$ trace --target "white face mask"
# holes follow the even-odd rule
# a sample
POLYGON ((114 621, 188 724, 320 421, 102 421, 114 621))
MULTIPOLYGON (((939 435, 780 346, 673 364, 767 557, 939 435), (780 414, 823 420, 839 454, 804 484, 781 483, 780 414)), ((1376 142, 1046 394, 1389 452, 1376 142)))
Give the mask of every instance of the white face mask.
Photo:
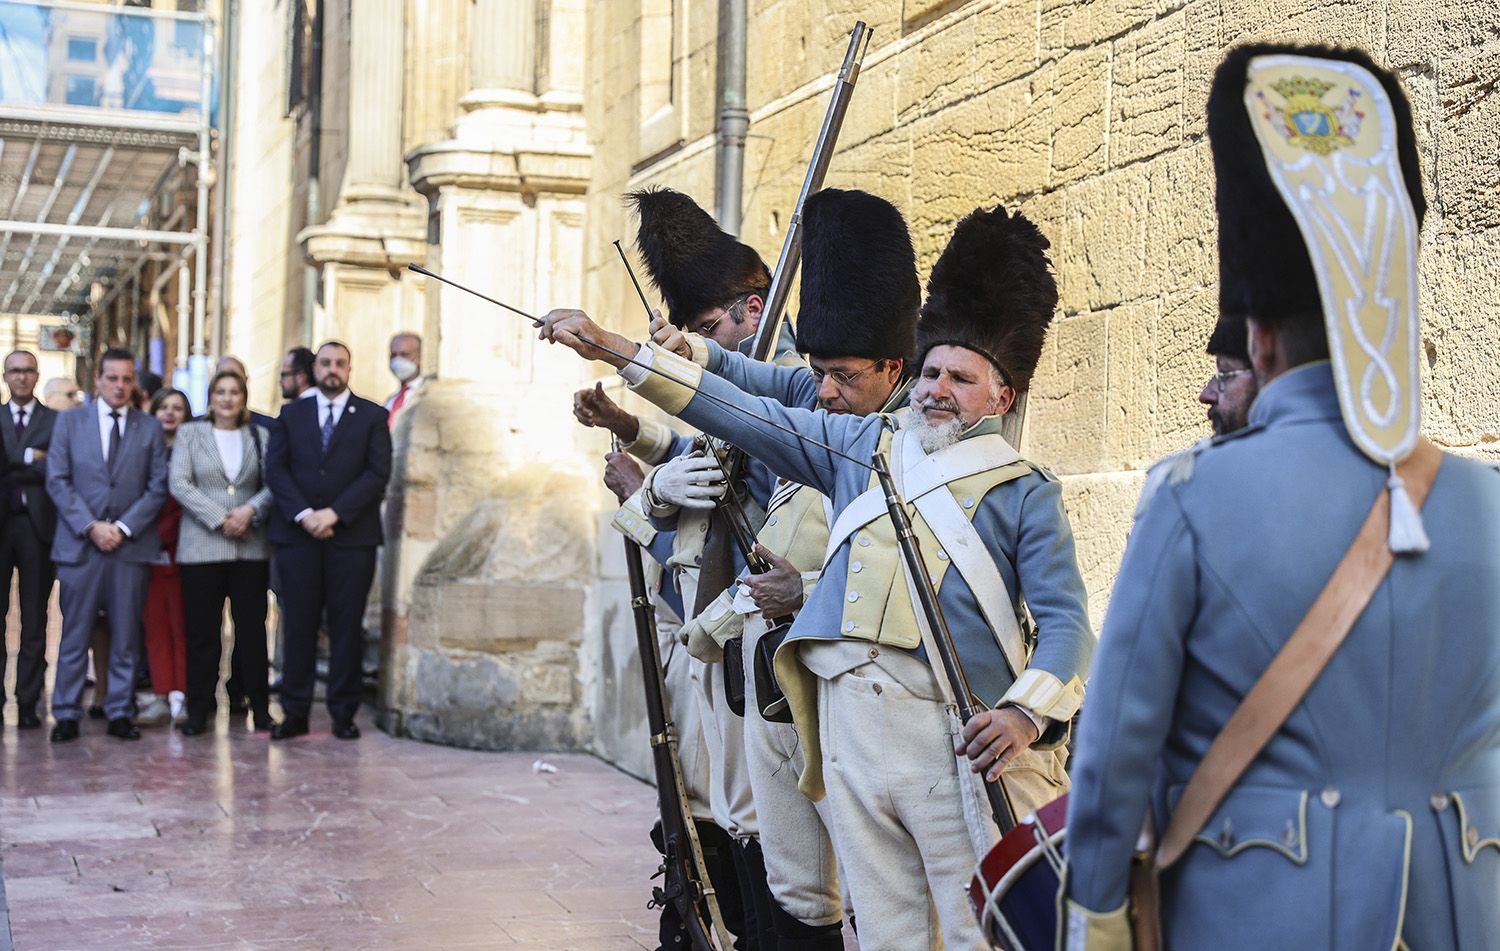
POLYGON ((419 370, 419 365, 415 362, 402 357, 392 357, 390 361, 390 370, 400 383, 408 383, 417 377, 419 370))

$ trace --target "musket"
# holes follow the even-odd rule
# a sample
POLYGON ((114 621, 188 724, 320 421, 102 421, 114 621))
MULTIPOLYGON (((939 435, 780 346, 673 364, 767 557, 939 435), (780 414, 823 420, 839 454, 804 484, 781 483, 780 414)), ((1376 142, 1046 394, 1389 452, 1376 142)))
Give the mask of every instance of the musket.
MULTIPOLYGON (((838 73, 801 190, 792 211, 750 352, 751 359, 762 362, 769 361, 775 352, 792 286, 799 267, 802 249, 800 237, 803 209, 807 198, 821 189, 873 32, 864 21, 856 21, 850 33, 846 54, 838 73)), ((735 505, 743 509, 745 500, 742 476, 746 454, 737 448, 719 446, 710 441, 710 446, 726 477, 728 489, 718 505, 721 511, 735 505)))
POLYGON ((857 21, 851 31, 846 54, 834 84, 832 94, 803 184, 789 221, 783 243, 765 300, 751 353, 753 359, 764 362, 770 358, 775 349, 792 285, 800 263, 801 251, 800 232, 803 207, 809 196, 821 189, 862 64, 872 33, 863 21, 857 21))
POLYGON ((653 888, 651 908, 673 904, 687 931, 694 951, 729 951, 732 947, 707 870, 693 817, 690 812, 678 754, 676 728, 669 715, 661 655, 653 610, 645 579, 640 546, 628 536, 623 538, 632 608, 645 687, 647 720, 660 807, 663 861, 658 871, 663 883, 653 888))
MULTIPOLYGON (((952 687, 961 722, 966 724, 976 713, 974 697, 930 574, 920 553, 919 545, 906 510, 906 504, 895 485, 884 453, 877 451, 868 462, 751 410, 686 383, 669 374, 604 345, 580 338, 588 346, 632 366, 692 391, 699 397, 730 411, 765 424, 793 438, 874 472, 882 487, 889 515, 896 530, 898 543, 904 566, 910 574, 918 595, 918 605, 933 632, 944 674, 952 687)), ((985 781, 984 786, 994 819, 1002 834, 1015 827, 1014 811, 1002 786, 985 781)), ((493 299, 413 264, 409 268, 496 303, 493 299)), ((539 326, 543 323, 533 316, 508 305, 500 305, 528 319, 539 326)))
MULTIPOLYGON (((920 553, 919 543, 906 510, 906 504, 897 490, 884 452, 878 451, 873 455, 871 465, 882 488, 904 565, 914 582, 920 607, 932 632, 939 659, 955 700, 960 724, 967 724, 976 713, 973 694, 927 566, 920 553)), ((1002 784, 987 781, 982 782, 995 821, 1002 836, 1016 826, 1014 809, 1002 784)))

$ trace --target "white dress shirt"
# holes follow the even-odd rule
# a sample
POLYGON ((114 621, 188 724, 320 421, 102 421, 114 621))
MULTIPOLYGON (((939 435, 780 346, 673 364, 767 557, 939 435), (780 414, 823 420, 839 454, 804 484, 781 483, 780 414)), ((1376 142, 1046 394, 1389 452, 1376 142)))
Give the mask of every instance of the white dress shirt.
MULTIPOLYGON (((18 404, 12 400, 8 405, 11 413, 13 424, 19 425, 22 410, 25 412, 26 424, 30 428, 36 421, 36 411, 39 405, 38 401, 34 397, 25 404, 18 404)), ((23 462, 28 465, 34 462, 34 449, 29 447, 23 451, 23 462)))
MULTIPOLYGON (((347 389, 331 400, 319 389, 307 391, 314 394, 317 401, 317 412, 316 425, 321 437, 321 432, 331 408, 333 415, 333 425, 337 426, 347 406, 351 392, 347 389)), ((294 522, 300 524, 305 516, 311 513, 314 509, 306 508, 294 515, 294 522)))
MULTIPOLYGON (((129 405, 123 406, 118 410, 114 410, 101 398, 94 401, 97 413, 102 452, 107 464, 109 463, 110 430, 112 426, 118 426, 122 446, 124 433, 125 421, 129 411, 129 405), (113 411, 120 414, 117 421, 110 416, 113 411)), ((115 521, 113 523, 128 537, 132 536, 130 529, 123 522, 115 521)))
POLYGON ((226 478, 232 485, 242 469, 245 449, 240 429, 225 430, 214 426, 212 430, 226 478))

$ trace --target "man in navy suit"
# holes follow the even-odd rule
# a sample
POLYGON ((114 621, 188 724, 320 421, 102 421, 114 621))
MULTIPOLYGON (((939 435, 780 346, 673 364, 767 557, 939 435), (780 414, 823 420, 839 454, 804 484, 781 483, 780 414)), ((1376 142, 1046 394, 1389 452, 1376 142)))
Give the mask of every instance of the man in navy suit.
MULTIPOLYGON (((5 357, 4 376, 10 397, 0 412, 0 444, 4 450, 5 470, 0 483, 5 519, 0 528, 0 606, 8 603, 13 573, 19 576, 17 595, 21 618, 15 692, 18 709, 18 727, 29 729, 42 726, 36 709, 43 690, 48 602, 55 575, 50 553, 58 514, 45 488, 45 462, 57 413, 37 400, 38 366, 35 354, 18 349, 5 357)), ((0 651, 0 677, 5 669, 4 651, 0 651)))
POLYGON ((106 612, 110 629, 109 690, 104 702, 110 736, 133 741, 141 736, 131 722, 140 624, 151 564, 161 548, 155 520, 167 496, 167 455, 160 425, 154 417, 129 406, 137 384, 134 357, 127 349, 110 348, 101 355, 95 377, 96 401, 58 416, 46 458, 46 490, 56 506, 59 519, 51 551, 60 585, 62 628, 52 702, 54 743, 77 738, 91 629, 101 608, 106 612))
POLYGON ((285 639, 282 703, 286 718, 272 729, 272 739, 281 740, 306 734, 312 701, 319 622, 326 610, 330 642, 327 703, 338 739, 357 739, 360 734, 354 720, 360 700, 363 615, 376 564, 376 549, 382 542, 380 507, 391 466, 391 445, 385 408, 349 392, 350 352, 344 344, 331 340, 317 350, 314 368, 317 396, 288 403, 282 410, 267 450, 266 479, 277 505, 268 529, 282 578, 296 581, 283 585, 282 597, 285 639))

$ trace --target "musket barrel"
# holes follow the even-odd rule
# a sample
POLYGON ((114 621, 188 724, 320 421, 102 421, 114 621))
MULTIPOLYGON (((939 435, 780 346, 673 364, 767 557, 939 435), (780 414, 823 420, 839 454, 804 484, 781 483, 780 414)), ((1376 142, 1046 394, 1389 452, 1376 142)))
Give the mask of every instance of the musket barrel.
POLYGON ((752 355, 757 361, 767 361, 775 348, 794 277, 800 263, 801 251, 800 232, 802 208, 808 196, 821 189, 872 32, 863 21, 857 21, 851 31, 848 49, 834 85, 832 97, 821 127, 803 185, 789 221, 755 338, 752 355))

